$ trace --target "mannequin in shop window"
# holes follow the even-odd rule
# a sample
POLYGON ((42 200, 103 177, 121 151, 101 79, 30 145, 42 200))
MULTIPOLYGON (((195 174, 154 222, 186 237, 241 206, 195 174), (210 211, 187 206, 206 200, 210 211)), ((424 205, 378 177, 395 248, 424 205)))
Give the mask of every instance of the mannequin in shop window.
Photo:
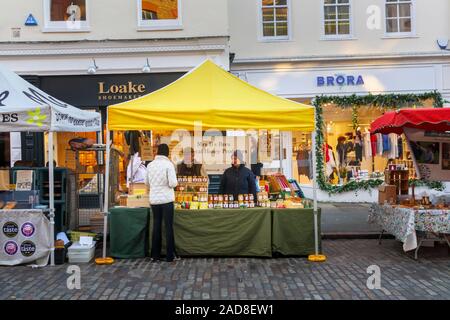
POLYGON ((311 177, 310 170, 310 160, 309 162, 310 156, 310 151, 307 145, 307 144, 304 143, 300 145, 296 155, 298 170, 298 174, 301 175, 307 176, 309 178, 311 177))
POLYGON ((332 146, 328 144, 326 144, 324 149, 325 149, 326 170, 326 174, 330 183, 335 184, 338 182, 339 178, 337 174, 337 170, 335 154, 334 154, 332 146))
POLYGON ((353 144, 351 141, 347 141, 347 139, 345 136, 341 136, 339 137, 338 138, 338 143, 336 147, 336 150, 338 154, 339 167, 341 167, 341 168, 346 166, 348 162, 348 153, 352 151, 353 149, 353 144))
POLYGON ((357 130, 355 135, 354 138, 354 148, 356 161, 360 164, 363 158, 363 140, 362 135, 360 130, 357 130))

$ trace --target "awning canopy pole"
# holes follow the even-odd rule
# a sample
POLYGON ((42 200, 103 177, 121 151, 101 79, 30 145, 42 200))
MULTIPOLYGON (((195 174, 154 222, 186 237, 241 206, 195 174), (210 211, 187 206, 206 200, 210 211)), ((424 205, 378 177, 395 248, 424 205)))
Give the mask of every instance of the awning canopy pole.
POLYGON ((55 226, 54 228, 55 221, 54 217, 55 217, 54 189, 54 140, 53 142, 54 134, 51 130, 48 133, 48 159, 49 181, 49 195, 50 223, 51 245, 51 263, 50 261, 51 266, 55 266, 55 250, 54 246, 55 234, 55 226))

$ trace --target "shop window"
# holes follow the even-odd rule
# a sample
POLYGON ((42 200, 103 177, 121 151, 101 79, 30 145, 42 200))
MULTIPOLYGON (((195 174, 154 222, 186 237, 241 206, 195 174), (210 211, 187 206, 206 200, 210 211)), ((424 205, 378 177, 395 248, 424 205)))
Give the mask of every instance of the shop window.
POLYGON ((181 20, 181 0, 137 0, 138 4, 138 27, 143 30, 149 29, 150 30, 157 29, 155 30, 166 29, 180 29, 182 25, 181 20))
POLYGON ((386 0, 385 10, 386 20, 386 34, 403 34, 407 35, 413 33, 413 13, 414 9, 412 0, 386 0))
POLYGON ((324 34, 325 38, 340 38, 349 37, 352 31, 351 10, 351 5, 350 0, 324 0, 323 13, 323 18, 324 34))
POLYGON ((88 8, 89 0, 45 0, 44 3, 45 26, 44 31, 66 32, 78 32, 89 31, 88 8))
POLYGON ((262 39, 283 40, 289 40, 289 20, 290 0, 260 0, 261 11, 260 11, 262 31, 262 39))

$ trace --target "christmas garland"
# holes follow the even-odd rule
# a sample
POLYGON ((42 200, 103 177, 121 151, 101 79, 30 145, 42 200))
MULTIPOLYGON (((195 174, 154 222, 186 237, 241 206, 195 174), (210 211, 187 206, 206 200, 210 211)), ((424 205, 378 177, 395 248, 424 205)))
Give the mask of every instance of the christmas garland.
POLYGON ((409 185, 412 186, 414 185, 416 187, 426 187, 439 191, 444 191, 445 187, 445 185, 440 181, 431 181, 414 179, 410 179, 409 181, 409 185))
MULTIPOLYGON (((361 190, 370 190, 381 185, 384 181, 380 179, 367 180, 361 181, 351 181, 347 184, 338 186, 330 184, 325 177, 323 147, 324 143, 324 133, 323 106, 331 103, 342 108, 352 108, 352 122, 353 128, 358 128, 358 119, 357 115, 359 107, 364 106, 370 106, 384 110, 398 109, 422 105, 425 100, 433 99, 433 107, 438 108, 442 108, 445 102, 440 93, 436 91, 420 94, 398 94, 376 95, 370 94, 363 96, 352 95, 350 96, 316 96, 313 102, 316 112, 316 162, 317 182, 321 190, 328 192, 329 195, 361 190)), ((410 180, 410 185, 420 186, 424 186, 441 191, 445 188, 441 182, 433 182, 421 180, 410 180)))

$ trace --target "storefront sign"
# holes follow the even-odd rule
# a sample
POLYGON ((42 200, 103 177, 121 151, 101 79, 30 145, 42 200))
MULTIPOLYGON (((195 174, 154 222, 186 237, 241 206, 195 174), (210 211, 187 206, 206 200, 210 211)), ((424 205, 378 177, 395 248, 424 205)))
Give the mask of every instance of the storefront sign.
POLYGON ((360 75, 356 76, 350 75, 336 75, 334 76, 318 76, 317 79, 317 85, 318 87, 329 86, 359 86, 364 85, 364 80, 362 76, 360 75))
POLYGON ((40 77, 41 89, 46 92, 66 102, 78 107, 102 107, 131 100, 150 93, 163 87, 173 82, 183 75, 183 73, 154 73, 150 74, 128 74, 106 75, 86 75, 64 76, 48 76, 40 77))

